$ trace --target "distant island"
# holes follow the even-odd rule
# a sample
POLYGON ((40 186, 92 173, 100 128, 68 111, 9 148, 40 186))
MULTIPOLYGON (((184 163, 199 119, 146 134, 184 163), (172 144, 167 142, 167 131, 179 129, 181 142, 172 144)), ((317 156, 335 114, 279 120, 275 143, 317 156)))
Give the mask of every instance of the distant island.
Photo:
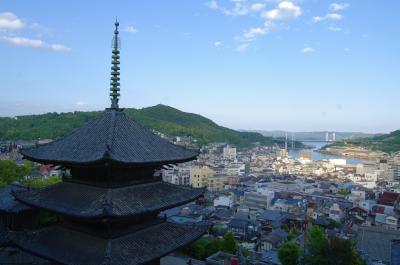
POLYGON ((339 150, 340 149, 361 148, 377 152, 383 152, 387 153, 396 152, 400 151, 400 130, 396 130, 388 134, 383 134, 377 135, 370 137, 363 137, 352 139, 344 139, 340 141, 324 147, 324 150, 331 149, 335 149, 339 150))
MULTIPOLYGON (((359 132, 352 132, 330 131, 315 131, 305 132, 295 131, 297 132, 278 130, 254 130, 250 132, 257 132, 267 137, 280 138, 285 137, 287 133, 290 140, 293 136, 295 140, 302 141, 325 141, 327 136, 331 142, 334 134, 335 140, 338 141, 345 139, 356 139, 375 136, 376 134, 367 133, 359 132)), ((241 131, 246 131, 245 129, 241 131)))

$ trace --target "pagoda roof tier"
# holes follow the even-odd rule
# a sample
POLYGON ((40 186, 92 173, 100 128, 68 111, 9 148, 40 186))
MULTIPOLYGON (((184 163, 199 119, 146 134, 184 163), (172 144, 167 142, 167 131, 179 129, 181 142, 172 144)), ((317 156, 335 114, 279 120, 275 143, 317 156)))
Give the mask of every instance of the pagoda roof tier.
POLYGON ((41 163, 68 165, 74 166, 100 164, 112 164, 130 166, 147 166, 151 165, 156 166, 186 162, 194 159, 198 156, 198 151, 190 150, 172 143, 167 140, 160 137, 134 120, 127 116, 123 110, 119 109, 107 109, 99 116, 95 118, 66 136, 62 138, 49 143, 21 150, 22 155, 27 159, 41 163))
POLYGON ((17 200, 28 205, 46 210, 66 216, 93 219, 111 217, 128 217, 157 212, 184 204, 192 201, 198 198, 203 194, 204 190, 200 188, 194 188, 166 183, 161 181, 147 183, 116 188, 105 188, 70 182, 62 182, 44 188, 32 189, 28 189, 23 191, 13 192, 13 194, 17 200))
POLYGON ((120 237, 107 239, 94 236, 74 230, 58 225, 32 232, 17 233, 12 236, 12 242, 23 250, 57 263, 65 264, 84 265, 91 264, 124 265, 134 265, 145 264, 166 255, 175 250, 195 240, 204 234, 205 229, 198 227, 164 222, 120 237))

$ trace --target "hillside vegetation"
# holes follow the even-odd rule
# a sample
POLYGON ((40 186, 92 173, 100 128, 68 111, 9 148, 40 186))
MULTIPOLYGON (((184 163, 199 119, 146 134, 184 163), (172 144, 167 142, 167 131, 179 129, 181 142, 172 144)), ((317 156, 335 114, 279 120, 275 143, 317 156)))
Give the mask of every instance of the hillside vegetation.
MULTIPOLYGON (((264 144, 273 144, 271 137, 265 137, 259 133, 251 132, 240 132, 224 127, 218 125, 209 119, 197 114, 187 113, 171 107, 163 105, 157 105, 152 107, 137 109, 131 108, 125 109, 126 113, 138 122, 147 127, 171 136, 191 136, 201 144, 206 144, 212 142, 225 142, 236 145, 240 147, 246 147, 255 142, 260 142, 264 144)), ((95 111, 91 112, 48 113, 40 115, 32 115, 20 116, 13 118, 0 117, 0 140, 24 140, 47 139, 55 139, 65 135, 101 113, 100 111, 95 111)))
POLYGON ((360 143, 361 145, 369 147, 374 150, 379 150, 381 151, 390 153, 391 152, 395 152, 400 151, 400 130, 396 130, 388 134, 383 134, 373 137, 362 139, 360 139, 360 143))
POLYGON ((324 148, 331 147, 339 146, 343 147, 350 146, 361 146, 373 150, 378 151, 382 151, 387 153, 396 152, 400 151, 400 130, 396 130, 388 134, 381 134, 371 137, 360 138, 351 140, 343 140, 333 144, 325 146, 324 148))

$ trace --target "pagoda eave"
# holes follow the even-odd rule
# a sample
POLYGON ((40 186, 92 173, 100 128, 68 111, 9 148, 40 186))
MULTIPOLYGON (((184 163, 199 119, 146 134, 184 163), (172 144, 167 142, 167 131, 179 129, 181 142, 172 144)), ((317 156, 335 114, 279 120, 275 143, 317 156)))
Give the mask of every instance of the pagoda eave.
POLYGON ((25 159, 42 164, 51 165, 58 165, 66 167, 83 167, 87 168, 94 167, 105 167, 109 166, 111 167, 132 168, 149 167, 160 168, 165 165, 172 164, 176 164, 188 162, 196 159, 199 154, 198 150, 195 150, 193 155, 183 159, 175 159, 159 161, 137 162, 115 160, 109 157, 105 156, 99 158, 94 160, 84 161, 62 160, 48 159, 44 159, 28 155, 22 151, 21 152, 23 159, 25 159))
POLYGON ((92 119, 86 124, 76 129, 65 137, 56 140, 45 144, 21 150, 21 154, 26 158, 36 162, 50 164, 58 164, 66 166, 101 166, 105 164, 112 164, 116 166, 129 167, 159 166, 167 164, 181 163, 193 160, 199 155, 199 150, 191 150, 187 149, 182 146, 175 145, 167 140, 158 136, 152 131, 130 118, 125 112, 113 109, 110 109, 105 111, 97 117, 92 119))
POLYGON ((47 187, 39 189, 30 189, 13 192, 14 197, 21 203, 65 216, 94 220, 105 218, 111 220, 117 218, 130 218, 143 215, 153 214, 194 201, 203 195, 205 189, 186 187, 158 181, 136 185, 111 189, 75 183, 63 182, 47 187))
POLYGON ((116 238, 110 239, 106 239, 90 235, 58 225, 32 232, 26 233, 16 233, 11 236, 12 243, 23 250, 54 262, 65 264, 83 265, 90 264, 125 265, 142 265, 158 259, 194 241, 200 237, 206 232, 206 228, 190 225, 182 225, 165 222, 116 238))

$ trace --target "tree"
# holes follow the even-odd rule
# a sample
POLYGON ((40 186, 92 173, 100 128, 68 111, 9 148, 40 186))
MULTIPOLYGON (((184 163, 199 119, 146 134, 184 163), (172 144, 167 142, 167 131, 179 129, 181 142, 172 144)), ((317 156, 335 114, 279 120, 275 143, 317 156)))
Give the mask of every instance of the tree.
POLYGON ((296 265, 299 258, 299 247, 294 243, 290 242, 286 242, 279 248, 278 253, 279 260, 281 261, 282 265, 296 265))
POLYGON ((349 240, 346 240, 335 237, 331 239, 329 243, 331 252, 330 256, 331 256, 330 260, 332 265, 361 265, 365 264, 365 261, 361 259, 361 258, 355 249, 353 242, 349 240))
MULTIPOLYGON (((184 249, 184 250, 188 255, 198 259, 204 260, 206 258, 219 251, 228 252, 226 253, 236 254, 237 246, 237 242, 231 233, 226 233, 223 238, 203 237, 199 239, 184 249)), ((249 252, 243 251, 243 255, 248 255, 249 252)))
POLYGON ((308 232, 307 240, 305 246, 305 254, 302 258, 302 263, 305 265, 320 265, 329 264, 329 243, 327 239, 324 231, 318 226, 313 226, 308 232))
POLYGON ((306 265, 365 265, 365 262, 360 256, 356 250, 352 241, 338 238, 334 237, 329 240, 326 237, 324 230, 317 226, 313 226, 308 233, 307 240, 305 246, 304 252, 301 258, 301 264, 306 265))
POLYGON ((340 227, 340 223, 338 223, 338 222, 334 220, 330 220, 330 222, 328 226, 329 229, 339 228, 340 227))
POLYGON ((288 239, 289 241, 299 236, 300 234, 300 233, 296 228, 292 228, 294 229, 291 229, 289 235, 288 234, 288 239))
POLYGON ((23 179, 22 184, 33 187, 39 188, 44 187, 55 184, 61 181, 62 179, 61 177, 57 176, 49 176, 46 178, 36 178, 24 180, 23 179))
POLYGON ((32 162, 28 161, 24 161, 24 165, 18 165, 14 162, 9 160, 0 160, 0 187, 4 187, 11 184, 12 182, 17 181, 22 181, 24 176, 30 175, 32 174, 33 166, 32 162))
POLYGON ((203 244, 195 244, 193 248, 193 253, 192 253, 195 258, 199 259, 203 259, 205 255, 205 248, 203 244))
POLYGON ((224 244, 223 239, 215 238, 212 240, 206 245, 205 250, 205 256, 204 258, 208 257, 222 249, 224 244))
POLYGON ((223 249, 223 251, 228 253, 235 254, 236 252, 236 242, 234 236, 233 237, 232 233, 226 233, 223 238, 224 238, 223 249))
POLYGON ((242 254, 244 257, 248 257, 250 253, 248 249, 247 248, 243 248, 242 250, 242 254))

